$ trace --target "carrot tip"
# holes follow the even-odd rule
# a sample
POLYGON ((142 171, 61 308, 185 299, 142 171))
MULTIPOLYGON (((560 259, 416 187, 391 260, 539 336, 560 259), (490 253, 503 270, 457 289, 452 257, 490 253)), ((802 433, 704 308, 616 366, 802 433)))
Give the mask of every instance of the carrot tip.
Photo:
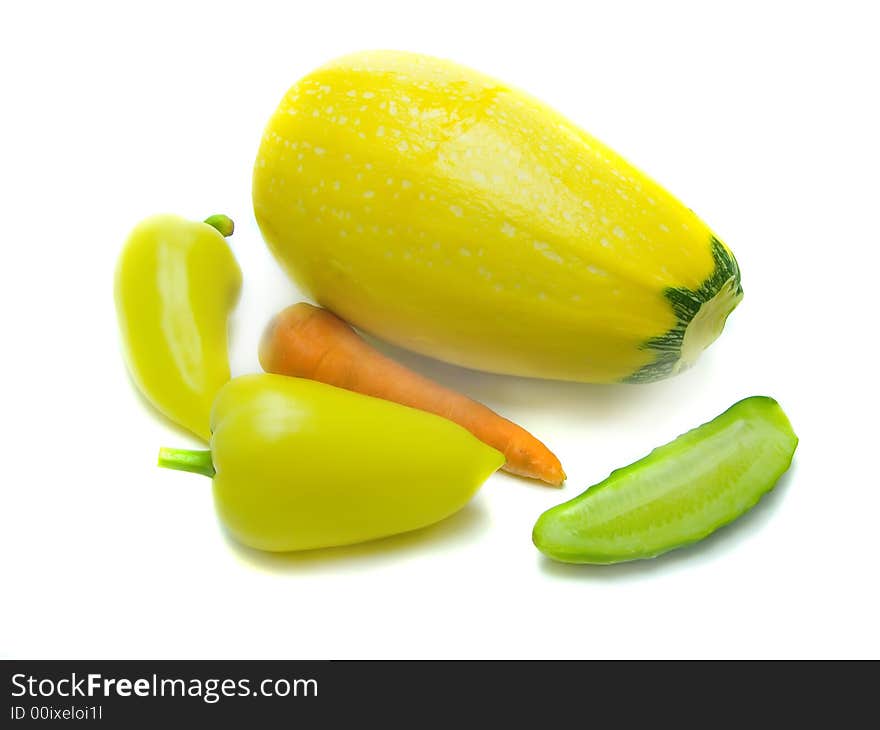
POLYGON ((525 469, 516 466, 508 462, 501 466, 502 470, 520 477, 537 480, 555 488, 562 488, 566 476, 564 472, 560 470, 552 470, 554 471, 525 469))

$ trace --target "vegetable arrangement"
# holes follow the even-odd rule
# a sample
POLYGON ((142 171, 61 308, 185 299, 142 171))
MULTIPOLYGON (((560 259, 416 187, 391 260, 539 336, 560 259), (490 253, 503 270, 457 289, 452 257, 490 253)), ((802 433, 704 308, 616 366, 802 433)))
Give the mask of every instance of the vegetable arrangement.
MULTIPOLYGON (((159 411, 210 444, 210 450, 161 449, 159 465, 212 477, 216 508, 225 528, 241 543, 267 551, 303 550, 355 543, 424 527, 459 511, 497 468, 559 487, 567 477, 557 456, 529 432, 483 405, 409 370, 371 347, 350 325, 403 347, 460 365, 501 373, 576 381, 646 383, 688 368, 718 336, 743 294, 739 267, 731 251, 694 213, 625 160, 536 99, 470 69, 415 53, 373 52, 346 56, 309 74, 289 90, 265 130, 253 175, 253 205, 263 236, 282 266, 321 306, 295 303, 270 320, 259 345, 259 360, 266 374, 230 378, 226 323, 241 288, 241 273, 225 239, 233 232, 231 219, 214 215, 202 224, 174 216, 151 217, 136 228, 122 250, 116 272, 115 297, 124 355, 136 386, 159 411)), ((533 531, 534 545, 551 559, 576 563, 610 563, 652 557, 703 538, 750 509, 789 467, 798 441, 781 407, 770 397, 752 397, 539 517, 533 531)))
POLYGON ((504 469, 512 473, 541 480, 558 487, 566 479, 559 459, 541 442, 522 428, 497 414, 485 406, 439 385, 384 356, 369 345, 344 322, 328 311, 301 302, 284 310, 269 323, 260 345, 259 357, 262 367, 268 372, 312 379, 433 413, 458 423, 482 441, 503 453, 505 457, 504 469))

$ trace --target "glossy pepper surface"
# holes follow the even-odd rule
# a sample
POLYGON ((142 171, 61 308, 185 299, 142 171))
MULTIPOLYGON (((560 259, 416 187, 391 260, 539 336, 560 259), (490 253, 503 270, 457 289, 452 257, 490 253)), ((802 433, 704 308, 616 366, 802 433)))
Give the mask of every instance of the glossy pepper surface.
POLYGON ((504 463, 504 456, 456 424, 432 414, 309 380, 269 374, 244 376, 231 380, 218 394, 212 414, 211 451, 161 450, 159 465, 213 476, 214 499, 221 521, 236 540, 254 548, 270 551, 291 551, 355 543, 420 528, 443 519, 461 508, 492 473, 504 463))
POLYGON ((204 222, 191 221, 174 215, 158 215, 142 221, 131 233, 118 260, 115 282, 115 300, 124 353, 129 370, 140 391, 164 415, 207 441, 210 436, 210 411, 216 393, 230 378, 227 345, 227 318, 238 297, 241 286, 241 272, 224 237, 232 233, 232 221, 224 216, 213 216, 204 222))

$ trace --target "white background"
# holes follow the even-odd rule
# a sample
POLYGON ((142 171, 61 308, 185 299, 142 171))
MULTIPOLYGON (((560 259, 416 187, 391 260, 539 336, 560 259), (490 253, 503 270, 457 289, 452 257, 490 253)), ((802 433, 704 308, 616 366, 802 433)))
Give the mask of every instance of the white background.
POLYGON ((0 194, 3 336, 0 385, 2 504, 0 508, 0 654, 12 657, 879 657, 878 532, 880 505, 877 338, 880 192, 877 38, 868 3, 785 3, 335 2, 306 3, 3 3, 0 15, 0 194), (558 451, 570 477, 564 493, 496 474, 466 510, 432 529, 359 547, 288 556, 262 555, 229 542, 215 519, 208 480, 155 468, 157 447, 196 443, 155 416, 132 389, 119 356, 111 276, 119 248, 136 221, 161 210, 197 218, 226 211, 238 224, 231 242, 246 281, 232 324, 233 373, 255 372, 257 338, 269 314, 299 298, 263 245, 250 206, 250 172, 263 126, 289 84, 335 55, 364 48, 400 48, 449 57, 498 76, 543 98, 646 170, 696 210, 733 248, 742 267, 745 298, 722 336, 693 371, 659 385, 607 387, 534 381, 469 372, 388 349, 410 365, 485 402, 531 429, 558 451), (702 544, 653 561, 610 567, 570 567, 547 562, 530 544, 531 526, 542 511, 755 392, 776 396, 802 438, 793 469, 752 513, 702 544))

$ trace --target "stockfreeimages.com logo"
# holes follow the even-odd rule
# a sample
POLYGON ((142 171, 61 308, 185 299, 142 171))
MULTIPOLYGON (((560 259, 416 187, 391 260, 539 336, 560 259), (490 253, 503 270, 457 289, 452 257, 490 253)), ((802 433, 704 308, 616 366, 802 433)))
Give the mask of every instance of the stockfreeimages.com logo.
POLYGON ((221 698, 240 697, 317 697, 318 685, 316 678, 302 679, 269 678, 253 682, 249 679, 213 678, 205 679, 193 678, 187 679, 160 677, 155 675, 133 679, 106 677, 100 674, 79 675, 75 673, 59 679, 49 678, 40 678, 20 673, 12 676, 12 697, 48 698, 141 697, 185 697, 200 698, 207 703, 217 703, 221 698))

